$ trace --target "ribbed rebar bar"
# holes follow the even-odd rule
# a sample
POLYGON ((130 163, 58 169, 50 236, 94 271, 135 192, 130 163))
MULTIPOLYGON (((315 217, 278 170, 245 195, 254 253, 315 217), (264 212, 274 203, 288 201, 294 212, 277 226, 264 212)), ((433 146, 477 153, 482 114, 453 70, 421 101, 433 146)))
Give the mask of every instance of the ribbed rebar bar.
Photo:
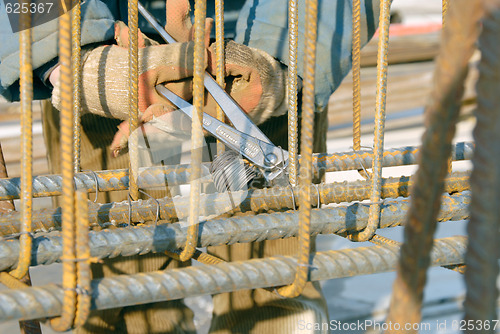
MULTIPOLYGON (((15 210, 14 202, 11 200, 3 200, 5 201, 0 201, 0 213, 7 213, 11 212, 15 210)), ((8 174, 6 166, 5 160, 1 143, 0 144, 0 178, 8 178, 8 174)))
MULTIPOLYGON (((294 278, 297 262, 294 257, 277 256, 263 259, 255 259, 243 262, 223 263, 215 265, 203 265, 165 271, 159 271, 146 274, 122 275, 92 281, 93 309, 105 309, 184 298, 190 296, 210 295, 244 289, 253 289, 290 284, 294 278)), ((386 245, 315 253, 311 266, 310 281, 314 281, 391 271, 396 268, 399 254, 399 247, 386 245)), ((48 317, 58 315, 61 311, 62 288, 54 284, 26 289, 0 292, 0 321, 21 318, 27 319, 48 317)), ((432 253, 432 264, 438 266, 462 263, 467 241, 465 237, 453 237, 436 240, 432 253)))
MULTIPOLYGON (((218 84, 223 88, 225 88, 225 67, 224 44, 225 46, 224 37, 224 0, 215 0, 215 16, 216 42, 216 79, 218 84)), ((225 123, 225 115, 221 107, 217 104, 217 119, 225 123)), ((225 150, 225 145, 217 138, 217 155, 222 154, 225 150)))
POLYGON ((449 1, 450 0, 442 0, 442 25, 444 26, 446 22, 446 14, 448 9, 449 1))
POLYGON ((374 235, 378 224, 380 208, 382 169, 382 160, 384 148, 385 110, 386 106, 388 58, 390 15, 390 7, 393 0, 382 0, 381 3, 379 23, 379 38, 377 60, 377 86, 376 99, 375 122, 374 145, 374 158, 372 164, 372 172, 371 176, 372 188, 370 197, 371 205, 370 218, 369 223, 366 229, 358 234, 351 235, 351 240, 358 241, 367 241, 374 235))
POLYGON ((74 135, 73 140, 73 164, 74 172, 77 173, 80 171, 80 150, 81 132, 80 125, 81 103, 81 89, 82 85, 81 78, 82 74, 81 67, 81 7, 80 0, 72 0, 72 15, 71 19, 72 29, 72 57, 73 73, 72 71, 73 79, 73 131, 74 135))
POLYGON ((353 0, 352 19, 352 67, 353 89, 353 150, 358 152, 361 148, 361 93, 360 80, 361 58, 361 0, 353 0))
POLYGON ((297 0, 289 0, 288 14, 289 52, 288 79, 287 87, 288 91, 288 143, 289 159, 288 164, 289 180, 293 187, 297 184, 298 154, 298 84, 297 63, 298 53, 297 55, 298 45, 298 11, 297 0))
POLYGON ((295 278, 292 284, 277 289, 277 293, 283 297, 292 298, 299 296, 302 292, 308 280, 310 253, 310 243, 311 205, 311 187, 313 175, 313 141, 315 102, 315 80, 317 29, 318 0, 306 0, 305 27, 304 77, 301 130, 301 143, 300 148, 301 152, 299 176, 299 235, 298 245, 299 243, 297 266, 295 278))
MULTIPOLYGON (((131 209, 128 202, 97 204, 91 205, 89 209, 89 222, 91 226, 104 225, 111 223, 115 225, 128 224, 129 220, 129 208, 132 214, 130 222, 139 223, 160 220, 173 222, 177 220, 186 218, 189 206, 189 198, 180 196, 172 198, 168 197, 155 200, 141 200, 131 202, 131 209)), ((261 213, 271 211, 281 211, 293 209, 298 196, 298 188, 281 188, 259 189, 243 192, 233 192, 231 198, 226 194, 202 194, 200 200, 200 215, 206 217, 213 217, 221 213, 230 214, 245 212, 261 213), (234 198, 243 199, 239 205, 234 205, 234 198)), ((370 198, 371 184, 366 179, 361 181, 345 182, 318 185, 319 205, 365 200, 370 198)), ((40 231, 45 232, 61 228, 61 208, 54 209, 44 209, 33 212, 33 231, 40 231)), ((409 190, 413 184, 413 178, 406 176, 396 178, 387 178, 382 180, 382 187, 381 198, 409 197, 409 190)), ((450 193, 462 192, 469 189, 469 172, 456 172, 446 178, 445 192, 450 193)), ((0 236, 9 236, 19 233, 20 221, 20 214, 16 212, 0 215, 0 236)), ((318 207, 317 198, 311 202, 312 206, 318 207)))
POLYGON ((73 147, 73 108, 72 103, 73 91, 71 56, 72 50, 71 45, 72 41, 71 34, 71 12, 61 10, 61 14, 59 18, 59 49, 60 77, 61 106, 60 111, 61 149, 62 191, 62 221, 63 247, 64 255, 69 261, 63 261, 63 284, 64 296, 63 307, 60 318, 52 319, 51 326, 56 330, 61 331, 65 331, 69 329, 73 323, 75 310, 76 293, 74 289, 76 283, 75 268, 75 262, 71 261, 75 256, 74 248, 75 232, 74 228, 75 216, 74 190, 73 147))
MULTIPOLYGON (((190 165, 186 165, 139 168, 138 184, 141 189, 163 187, 168 183, 169 186, 188 183, 190 175, 190 165)), ((93 193, 96 189, 95 179, 97 179, 99 191, 127 190, 129 182, 128 170, 124 169, 113 170, 79 173, 75 174, 75 185, 78 189, 93 193)), ((313 154, 313 163, 316 174, 321 169, 327 172, 343 171, 360 169, 361 165, 369 167, 372 163, 372 153, 345 152, 333 154, 313 154)), ((415 164, 419 155, 419 148, 410 146, 401 148, 385 150, 382 161, 383 167, 389 167, 415 164)), ((46 175, 33 178, 34 197, 56 196, 61 195, 61 175, 46 175)), ((20 192, 20 178, 10 178, 8 179, 0 179, 0 200, 18 199, 20 192)), ((474 145, 466 142, 453 145, 452 157, 454 161, 468 160, 472 158, 474 145)), ((203 178, 210 175, 208 164, 201 164, 203 178)))
MULTIPOLYGON (((91 257, 102 258, 121 256, 129 256, 151 252, 163 252, 167 250, 181 249, 186 241, 187 227, 177 224, 159 224, 155 226, 140 225, 129 228, 118 228, 90 232, 91 257)), ((200 224, 200 235, 197 246, 203 247, 268 240, 298 236, 298 214, 295 210, 290 212, 236 217, 207 221, 200 224)), ((367 225, 369 205, 357 203, 346 206, 318 209, 312 211, 311 235, 322 234, 341 234, 350 233, 362 230, 367 225)), ((50 264, 59 260, 62 254, 62 243, 61 232, 41 233, 34 238, 34 245, 32 257, 32 266, 50 264)), ((453 221, 467 219, 469 215, 467 207, 470 201, 470 195, 467 191, 463 193, 444 196, 441 211, 436 221, 453 221)), ((403 224, 411 202, 407 199, 386 200, 382 208, 380 228, 384 228, 396 226, 403 224)), ((6 270, 16 265, 18 260, 19 240, 0 240, 0 271, 6 270)))
POLYGON ((455 125, 459 114, 463 92, 463 85, 468 69, 468 62, 473 52, 479 29, 478 22, 482 11, 478 1, 464 0, 454 0, 448 11, 447 22, 443 32, 443 37, 434 75, 434 87, 431 99, 426 108, 425 115, 427 128, 422 139, 422 146, 416 178, 412 193, 412 205, 406 225, 404 243, 401 249, 401 258, 392 296, 391 305, 387 321, 400 324, 402 329, 404 323, 419 323, 421 319, 421 306, 427 271, 436 223, 435 218, 439 211, 444 179, 447 173, 448 159, 451 149, 451 141, 455 132, 455 125))
MULTIPOLYGON (((138 100, 138 66, 139 68, 138 59, 138 0, 128 0, 128 16, 129 38, 128 56, 129 70, 128 92, 129 96, 129 133, 132 134, 137 128, 139 123, 138 118, 139 107, 138 100)), ((137 164, 138 154, 137 147, 138 145, 137 136, 130 136, 128 145, 129 153, 129 194, 133 200, 137 200, 139 196, 139 192, 137 182, 137 164)))
POLYGON ((199 206, 201 187, 201 174, 202 152, 203 138, 204 138, 201 120, 203 116, 204 92, 205 34, 206 4, 206 0, 196 0, 195 5, 194 40, 195 40, 194 61, 193 88, 193 101, 194 111, 192 117, 191 152, 190 198, 188 224, 188 236, 185 247, 179 256, 181 261, 186 261, 190 259, 194 253, 198 238, 199 206))
MULTIPOLYGON (((482 4, 487 6, 485 18, 482 22, 482 31, 479 41, 481 56, 479 67, 480 74, 477 86, 477 96, 478 106, 475 113, 477 122, 474 131, 474 137, 477 147, 473 160, 474 169, 471 178, 472 197, 470 209, 471 216, 467 229, 470 238, 466 256, 467 269, 465 273, 465 279, 467 290, 465 302, 465 320, 478 324, 484 324, 493 320, 497 319, 497 304, 498 292, 496 283, 499 271, 499 266, 497 256, 500 252, 499 242, 500 210, 497 199, 500 183, 500 172, 498 167, 500 162, 500 103, 500 47, 497 41, 500 33, 500 1, 487 0, 482 4)), ((483 327, 484 332, 495 333, 492 325, 489 329, 483 327)), ((469 329, 469 333, 476 332, 469 329)))
MULTIPOLYGON (((32 110, 33 90, 32 45, 31 13, 20 14, 20 25, 22 30, 19 33, 20 57, 20 89, 21 111, 21 213, 22 217, 20 243, 21 241, 20 254, 20 260, 17 268, 10 273, 13 276, 18 279, 22 278, 28 273, 32 246, 31 228, 32 202, 32 194, 33 184, 32 180, 33 164, 33 134, 32 130, 33 122, 32 110)), ((21 0, 22 6, 26 5, 29 9, 31 1, 27 0, 21 0)))
POLYGON ((90 313, 91 299, 91 290, 90 254, 89 233, 88 210, 88 204, 87 193, 79 191, 76 194, 76 211, 77 215, 76 230, 76 256, 78 261, 77 264, 77 282, 76 287, 78 292, 75 317, 73 327, 80 327, 85 323, 90 313))

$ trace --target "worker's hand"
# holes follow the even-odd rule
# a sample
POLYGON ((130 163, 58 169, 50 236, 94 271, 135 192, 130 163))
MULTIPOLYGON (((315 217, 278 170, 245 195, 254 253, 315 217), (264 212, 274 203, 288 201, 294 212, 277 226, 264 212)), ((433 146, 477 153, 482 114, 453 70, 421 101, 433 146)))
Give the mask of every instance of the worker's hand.
MULTIPOLYGON (((271 56, 264 51, 249 47, 232 41, 227 41, 225 48, 225 58, 226 90, 238 103, 256 124, 260 124, 272 116, 279 116, 285 114, 287 110, 287 91, 286 87, 287 81, 287 67, 271 56)), ((209 49, 209 55, 208 70, 215 76, 216 66, 215 43, 209 49)), ((215 116, 217 104, 213 98, 208 94, 206 105, 204 111, 215 116)))

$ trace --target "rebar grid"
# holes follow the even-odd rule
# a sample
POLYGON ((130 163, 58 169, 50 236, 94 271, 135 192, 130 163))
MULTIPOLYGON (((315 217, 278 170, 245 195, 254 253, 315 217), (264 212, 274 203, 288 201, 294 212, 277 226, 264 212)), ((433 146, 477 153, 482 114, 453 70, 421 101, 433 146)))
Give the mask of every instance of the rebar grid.
MULTIPOLYGON (((294 278, 297 261, 294 257, 277 256, 263 259, 257 259, 241 262, 223 263, 215 265, 203 265, 172 270, 130 275, 122 275, 92 281, 92 309, 104 309, 178 299, 186 297, 221 293, 243 289, 252 289, 290 284, 294 278)), ((311 265, 315 269, 310 272, 310 280, 313 281, 393 271, 397 265, 399 250, 397 246, 385 245, 315 253, 311 265)), ((5 291, 0 293, 0 321, 20 318, 29 319, 55 316, 61 313, 62 288, 54 284, 26 289, 5 291)), ((432 253, 432 264, 438 266, 462 263, 467 241, 465 237, 453 237, 436 240, 432 253)))
POLYGON ((439 211, 444 178, 448 170, 448 159, 451 149, 451 141, 454 135, 464 89, 463 85, 468 69, 468 62, 473 52, 479 29, 478 21, 483 13, 479 1, 461 0, 454 0, 448 10, 447 23, 443 31, 442 43, 436 66, 434 77, 434 88, 431 99, 426 108, 425 114, 427 127, 422 139, 422 147, 416 179, 412 194, 413 200, 406 225, 403 245, 401 249, 401 258, 397 277, 394 285, 391 304, 387 321, 400 324, 403 329, 405 323, 419 323, 421 319, 421 305, 427 272, 436 224, 435 218, 439 211))
MULTIPOLYGON (((140 225, 128 228, 117 228, 90 232, 91 257, 99 259, 133 255, 182 249, 186 241, 187 235, 187 227, 177 224, 160 224, 156 226, 140 225)), ((299 215, 296 210, 282 213, 264 214, 253 216, 241 216, 223 219, 217 219, 200 223, 199 228, 200 234, 196 247, 202 247, 215 246, 238 243, 245 243, 286 238, 298 235, 298 223, 299 215)), ((325 234, 340 234, 353 233, 361 230, 367 226, 369 205, 358 203, 350 205, 312 210, 311 228, 310 235, 325 234)), ((46 265, 58 261, 62 255, 62 240, 60 232, 40 233, 35 237, 31 265, 46 265)), ((470 201, 470 192, 465 192, 457 194, 444 196, 442 208, 436 221, 455 221, 468 219, 469 215, 467 208, 470 201)), ((385 201, 381 211, 381 217, 380 228, 394 227, 403 224, 411 201, 407 199, 392 199, 385 201)), ((6 270, 15 266, 18 260, 19 240, 0 240, 0 271, 6 270)))
POLYGON ((288 140, 289 162, 288 170, 289 174, 289 180, 292 186, 297 185, 298 153, 298 84, 297 63, 298 53, 297 55, 298 45, 298 5, 297 0, 289 0, 288 6, 289 54, 288 77, 287 87, 288 91, 288 140))
MULTIPOLYGON (((477 95, 478 107, 475 113, 477 121, 474 131, 474 139, 478 146, 472 160, 474 167, 470 182, 473 194, 470 206, 471 216, 467 229, 470 238, 466 255, 467 267, 465 274, 465 281, 467 289, 466 298, 464 303, 465 311, 465 321, 477 323, 486 323, 497 318, 497 304, 498 292, 496 284, 499 271, 499 266, 497 256, 500 252, 499 241, 499 223, 500 209, 496 200, 498 193, 497 188, 500 184, 500 172, 498 168, 500 152, 498 143, 500 139, 500 97, 498 90, 500 79, 500 48, 497 42, 500 31, 500 1, 488 1, 483 2, 486 8, 486 14, 482 24, 482 30, 479 42, 481 53, 481 59, 479 69, 480 74, 477 85, 477 95)), ((485 332, 492 333, 496 330, 484 328, 485 332)))
MULTIPOLYGON (((189 203, 189 197, 178 196, 173 198, 167 197, 155 200, 151 199, 128 202, 97 204, 91 205, 89 209, 89 222, 91 226, 99 226, 104 227, 111 224, 118 226, 132 222, 136 223, 153 222, 157 220, 162 220, 166 222, 174 222, 179 219, 187 218, 189 203)), ((227 194, 201 194, 200 201, 200 215, 206 217, 214 217, 222 212, 231 215, 248 212, 261 213, 272 211, 281 211, 294 209, 294 203, 299 195, 298 188, 287 188, 256 189, 245 192, 233 192, 230 198, 227 194), (239 205, 234 205, 232 198, 244 198, 239 205)), ((319 203, 317 198, 311 203, 313 207, 335 203, 350 202, 369 199, 371 188, 370 182, 365 180, 350 182, 342 182, 318 185, 319 203)), ((45 232, 61 228, 61 208, 37 210, 33 212, 33 232, 45 232)), ((381 198, 388 198, 407 197, 414 182, 412 177, 400 177, 382 179, 381 198)), ((11 236, 19 233, 21 218, 18 212, 0 214, 0 236, 11 236)), ((455 172, 447 177, 445 185, 445 192, 451 194, 468 190, 469 173, 463 172, 455 172)))
MULTIPOLYGON (((79 173, 75 174, 75 187, 79 190, 84 190, 90 193, 96 191, 96 179, 98 184, 98 191, 102 192, 128 189, 129 181, 128 170, 120 169, 112 170, 79 173)), ((178 165, 161 167, 139 168, 138 184, 141 189, 164 187, 167 183, 171 186, 188 183, 190 175, 190 165, 178 165)), ((331 172, 354 170, 358 169, 362 166, 368 166, 372 164, 372 153, 368 151, 363 153, 350 152, 330 154, 313 154, 314 174, 318 175, 320 171, 331 172)), ((415 164, 419 155, 419 148, 411 146, 386 150, 383 156, 382 163, 383 167, 401 166, 415 164)), ((33 197, 57 196, 61 194, 61 187, 62 179, 60 175, 44 175, 33 177, 33 197)), ((10 178, 8 179, 0 179, 0 200, 20 199, 20 178, 10 178)), ((452 156, 454 161, 470 160, 472 157, 474 147, 473 143, 464 142, 453 145, 452 156)), ((203 178, 209 176, 209 164, 201 164, 203 178)))
MULTIPOLYGON (((72 100, 73 94, 72 90, 71 41, 71 12, 66 9, 61 9, 61 14, 59 18, 59 51, 61 106, 60 111, 61 149, 62 191, 62 219, 63 249, 66 258, 73 259, 75 256, 74 248, 75 234, 74 226, 75 212, 74 194, 75 194, 73 179, 74 175, 73 162, 73 109, 72 100)), ((60 317, 51 320, 51 326, 56 330, 61 331, 65 331, 69 329, 73 323, 75 311, 75 307, 76 293, 73 288, 76 283, 75 268, 76 264, 72 261, 63 261, 63 284, 64 296, 62 312, 60 317)))
POLYGON ((192 114, 191 155, 190 195, 188 225, 189 223, 188 236, 184 249, 179 257, 182 262, 189 260, 193 256, 198 237, 199 209, 199 204, 201 188, 201 176, 202 150, 203 142, 204 138, 202 126, 203 110, 204 101, 205 39, 206 0, 195 0, 195 8, 194 39, 195 40, 193 86, 193 102, 194 110, 192 114))

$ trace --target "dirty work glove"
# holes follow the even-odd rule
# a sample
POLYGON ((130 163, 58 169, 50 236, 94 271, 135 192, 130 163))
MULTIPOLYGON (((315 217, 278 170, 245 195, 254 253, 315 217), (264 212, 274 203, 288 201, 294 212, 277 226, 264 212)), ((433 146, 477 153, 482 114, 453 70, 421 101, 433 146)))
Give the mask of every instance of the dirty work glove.
MULTIPOLYGON (((226 90, 238 103, 242 108, 250 117, 254 123, 260 124, 272 116, 279 116, 287 113, 287 67, 270 55, 263 51, 240 44, 233 41, 227 41, 225 48, 225 58, 226 90)), ((209 59, 208 70, 215 76, 216 65, 215 44, 212 44, 209 50, 209 59)), ((216 115, 216 110, 217 104, 208 93, 207 102, 204 111, 212 115, 216 115)))

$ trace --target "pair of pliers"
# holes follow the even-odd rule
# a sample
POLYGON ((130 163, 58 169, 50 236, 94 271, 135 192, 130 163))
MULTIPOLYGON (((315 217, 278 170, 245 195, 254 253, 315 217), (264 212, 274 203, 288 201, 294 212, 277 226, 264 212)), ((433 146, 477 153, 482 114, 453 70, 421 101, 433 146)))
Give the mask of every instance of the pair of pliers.
MULTIPOLYGON (((267 181, 271 182, 277 178, 283 176, 288 165, 288 152, 279 147, 275 146, 263 132, 255 125, 232 97, 219 85, 209 73, 205 72, 204 77, 204 86, 221 108, 234 127, 224 123, 209 115, 204 112, 202 122, 204 129, 229 147, 238 152, 249 161, 259 168, 267 181)), ((156 91, 175 105, 188 116, 192 118, 194 106, 178 96, 162 85, 156 85, 156 91)), ((165 30, 151 14, 139 3, 138 6, 140 12, 144 17, 154 28, 167 43, 177 43, 165 30)))

